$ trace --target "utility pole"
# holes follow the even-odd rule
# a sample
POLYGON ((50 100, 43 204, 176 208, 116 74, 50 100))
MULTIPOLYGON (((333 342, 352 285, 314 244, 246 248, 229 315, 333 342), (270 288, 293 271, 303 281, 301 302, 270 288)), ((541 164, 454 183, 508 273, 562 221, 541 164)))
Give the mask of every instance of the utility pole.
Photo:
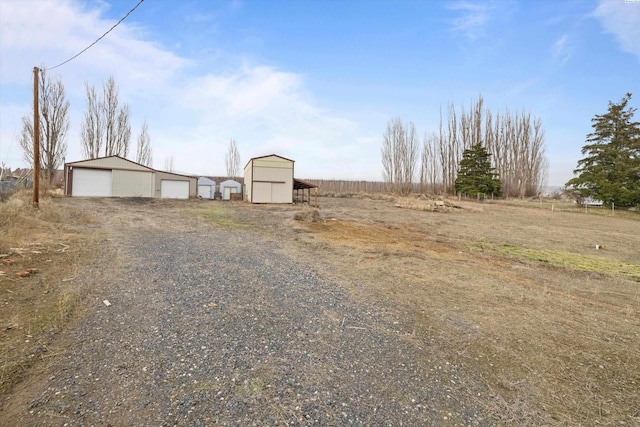
POLYGON ((39 83, 38 78, 39 68, 34 67, 34 109, 33 132, 33 192, 32 203, 35 208, 39 208, 39 187, 40 165, 40 145, 39 141, 40 135, 39 122, 39 83))

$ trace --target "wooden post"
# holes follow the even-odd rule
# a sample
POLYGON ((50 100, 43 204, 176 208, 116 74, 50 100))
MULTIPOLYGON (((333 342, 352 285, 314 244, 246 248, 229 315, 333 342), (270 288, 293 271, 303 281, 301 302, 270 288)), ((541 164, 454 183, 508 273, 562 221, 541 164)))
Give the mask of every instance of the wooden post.
POLYGON ((40 136, 39 121, 39 81, 38 77, 39 69, 34 67, 34 109, 33 132, 33 190, 32 203, 35 208, 39 208, 39 187, 40 165, 39 159, 40 153, 40 147, 39 140, 40 136))

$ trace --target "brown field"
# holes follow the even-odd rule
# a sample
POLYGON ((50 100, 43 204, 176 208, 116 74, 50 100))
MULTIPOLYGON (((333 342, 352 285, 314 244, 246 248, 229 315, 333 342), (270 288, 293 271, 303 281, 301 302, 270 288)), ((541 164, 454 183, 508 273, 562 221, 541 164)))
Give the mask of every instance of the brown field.
POLYGON ((433 346, 473 378, 479 378, 490 392, 476 398, 505 425, 640 425, 640 215, 628 212, 582 211, 573 212, 553 210, 541 201, 480 203, 409 198, 399 200, 381 194, 371 198, 319 198, 319 210, 303 205, 250 205, 240 202, 190 201, 140 205, 129 209, 127 204, 112 201, 97 211, 90 200, 44 198, 40 211, 30 209, 28 195, 22 195, 0 205, 0 291, 2 339, 0 354, 0 394, 4 396, 26 375, 38 375, 38 364, 63 352, 56 344, 58 333, 82 314, 91 280, 100 280, 109 272, 95 267, 97 258, 111 254, 110 238, 96 224, 124 224, 128 215, 150 221, 160 208, 227 229, 253 230, 264 238, 281 241, 284 250, 312 265, 318 272, 348 290, 355 298, 377 303, 401 315, 408 338, 420 346, 433 346), (79 269, 92 274, 83 284, 74 279, 79 269), (15 275, 31 268, 38 270, 26 278, 15 275))
MULTIPOLYGON (((264 229, 284 233, 292 227, 297 243, 295 250, 353 292, 354 297, 379 301, 405 313, 407 331, 420 343, 436 342, 456 363, 479 375, 493 393, 478 399, 508 425, 640 425, 640 218, 636 213, 592 211, 560 212, 538 201, 482 203, 447 201, 453 207, 444 212, 429 211, 430 201, 411 198, 400 200, 376 195, 377 200, 320 198, 319 221, 291 221, 291 207, 236 205, 236 214, 264 229)), ((298 218, 313 218, 313 209, 305 207, 298 218)))

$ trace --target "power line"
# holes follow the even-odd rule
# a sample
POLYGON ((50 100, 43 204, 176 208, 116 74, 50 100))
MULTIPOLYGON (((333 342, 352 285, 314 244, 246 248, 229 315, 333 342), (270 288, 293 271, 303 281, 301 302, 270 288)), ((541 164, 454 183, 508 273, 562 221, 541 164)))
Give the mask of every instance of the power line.
POLYGON ((129 16, 144 0, 140 0, 133 8, 114 25, 107 31, 101 36, 88 46, 77 54, 65 61, 53 67, 48 68, 46 71, 54 69, 63 65, 71 61, 79 56, 96 44, 109 33, 129 16))

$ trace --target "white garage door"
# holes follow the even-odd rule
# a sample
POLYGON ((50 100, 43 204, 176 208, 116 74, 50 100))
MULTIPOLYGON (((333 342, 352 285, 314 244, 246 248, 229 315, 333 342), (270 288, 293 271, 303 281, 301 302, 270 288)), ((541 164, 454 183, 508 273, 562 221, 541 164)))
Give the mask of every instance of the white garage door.
POLYGON ((286 184, 278 182, 254 182, 254 186, 253 203, 292 203, 292 191, 286 184))
POLYGON ((72 196, 97 197, 112 197, 112 174, 111 170, 105 170, 78 168, 73 168, 72 189, 72 196))
POLYGON ((235 187, 224 187, 223 200, 230 200, 231 198, 231 194, 234 194, 238 192, 238 189, 235 187))
POLYGON ((189 195, 189 181, 163 180, 161 180, 161 198, 178 199, 188 199, 189 195))
POLYGON ((210 185, 199 185, 198 188, 198 197, 205 199, 213 199, 213 195, 212 186, 210 185))

